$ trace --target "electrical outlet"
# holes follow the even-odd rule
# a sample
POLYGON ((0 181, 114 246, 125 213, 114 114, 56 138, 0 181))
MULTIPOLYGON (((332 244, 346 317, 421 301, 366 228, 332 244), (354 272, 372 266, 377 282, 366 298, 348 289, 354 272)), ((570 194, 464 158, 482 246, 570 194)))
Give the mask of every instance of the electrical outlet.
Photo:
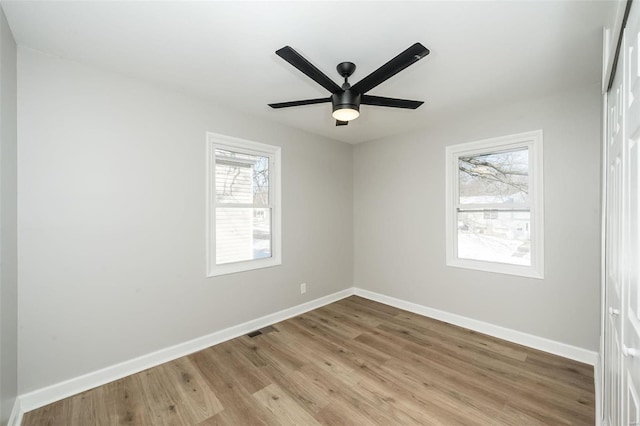
POLYGON ((300 293, 302 294, 306 293, 307 288, 307 284, 306 283, 302 283, 300 286, 300 293))

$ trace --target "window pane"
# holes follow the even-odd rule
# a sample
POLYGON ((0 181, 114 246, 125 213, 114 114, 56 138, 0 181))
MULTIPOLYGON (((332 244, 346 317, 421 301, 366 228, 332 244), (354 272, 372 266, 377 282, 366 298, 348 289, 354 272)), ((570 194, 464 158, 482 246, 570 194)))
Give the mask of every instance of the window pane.
POLYGON ((271 257, 271 209, 263 208, 218 207, 216 211, 216 265, 271 257))
POLYGON ((462 156, 458 157, 459 193, 459 204, 508 203, 526 203, 528 199, 529 186, 528 173, 528 165, 529 161, 527 148, 517 150, 470 156, 462 156))
POLYGON ((215 172, 216 190, 216 200, 220 203, 252 203, 266 205, 269 201, 269 182, 268 171, 269 161, 268 157, 250 155, 216 148, 216 168, 215 172))
POLYGON ((531 266, 530 239, 530 211, 475 211, 471 212, 459 211, 458 216, 458 258, 505 263, 509 264, 531 266))

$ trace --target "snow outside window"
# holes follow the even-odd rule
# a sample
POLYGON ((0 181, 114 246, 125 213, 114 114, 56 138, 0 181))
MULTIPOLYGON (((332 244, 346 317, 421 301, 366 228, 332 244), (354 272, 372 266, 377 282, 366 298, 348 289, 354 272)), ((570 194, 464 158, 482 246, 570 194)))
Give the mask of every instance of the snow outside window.
POLYGON ((447 147, 447 265, 452 266, 538 278, 543 278, 543 249, 542 146, 542 131, 537 131, 447 147))

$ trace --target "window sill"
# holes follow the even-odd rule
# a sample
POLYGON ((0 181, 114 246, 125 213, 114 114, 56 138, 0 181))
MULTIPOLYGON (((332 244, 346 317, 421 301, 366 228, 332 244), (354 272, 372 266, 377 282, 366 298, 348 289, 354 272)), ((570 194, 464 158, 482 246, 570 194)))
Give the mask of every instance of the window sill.
POLYGON ((488 272, 538 279, 544 279, 544 272, 535 268, 532 266, 522 266, 499 263, 495 263, 480 261, 465 259, 447 259, 447 266, 474 270, 488 272))
POLYGON ((210 267, 206 277, 212 277, 237 273, 277 266, 282 265, 281 259, 277 258, 267 258, 269 259, 244 261, 242 262, 237 262, 210 267))

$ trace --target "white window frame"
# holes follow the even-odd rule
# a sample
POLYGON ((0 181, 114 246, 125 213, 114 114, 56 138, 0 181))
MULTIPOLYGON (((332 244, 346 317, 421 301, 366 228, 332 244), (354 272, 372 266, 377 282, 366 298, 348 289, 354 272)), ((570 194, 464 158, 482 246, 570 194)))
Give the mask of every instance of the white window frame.
MULTIPOLYGON (((544 279, 544 227, 543 182, 543 134, 542 130, 528 132, 450 146, 446 147, 446 261, 448 266, 541 279, 544 279), (514 265, 503 263, 459 258, 457 255, 458 227, 457 215, 459 206, 459 196, 458 157, 463 156, 470 156, 517 149, 526 147, 529 151, 529 196, 528 207, 530 211, 531 243, 531 266, 514 265)), ((493 209, 500 207, 500 204, 488 205, 464 205, 468 208, 493 209)))
MULTIPOLYGON (((206 193, 206 270, 207 277, 211 277, 282 265, 281 235, 281 151, 280 147, 209 132, 207 132, 206 141, 206 193), (216 169, 215 152, 217 148, 245 154, 269 157, 269 203, 263 207, 271 209, 271 257, 262 259, 255 259, 218 265, 216 263, 216 208, 222 203, 217 203, 215 191, 216 185, 215 179, 216 169)), ((255 207, 252 203, 245 207, 255 207)))

